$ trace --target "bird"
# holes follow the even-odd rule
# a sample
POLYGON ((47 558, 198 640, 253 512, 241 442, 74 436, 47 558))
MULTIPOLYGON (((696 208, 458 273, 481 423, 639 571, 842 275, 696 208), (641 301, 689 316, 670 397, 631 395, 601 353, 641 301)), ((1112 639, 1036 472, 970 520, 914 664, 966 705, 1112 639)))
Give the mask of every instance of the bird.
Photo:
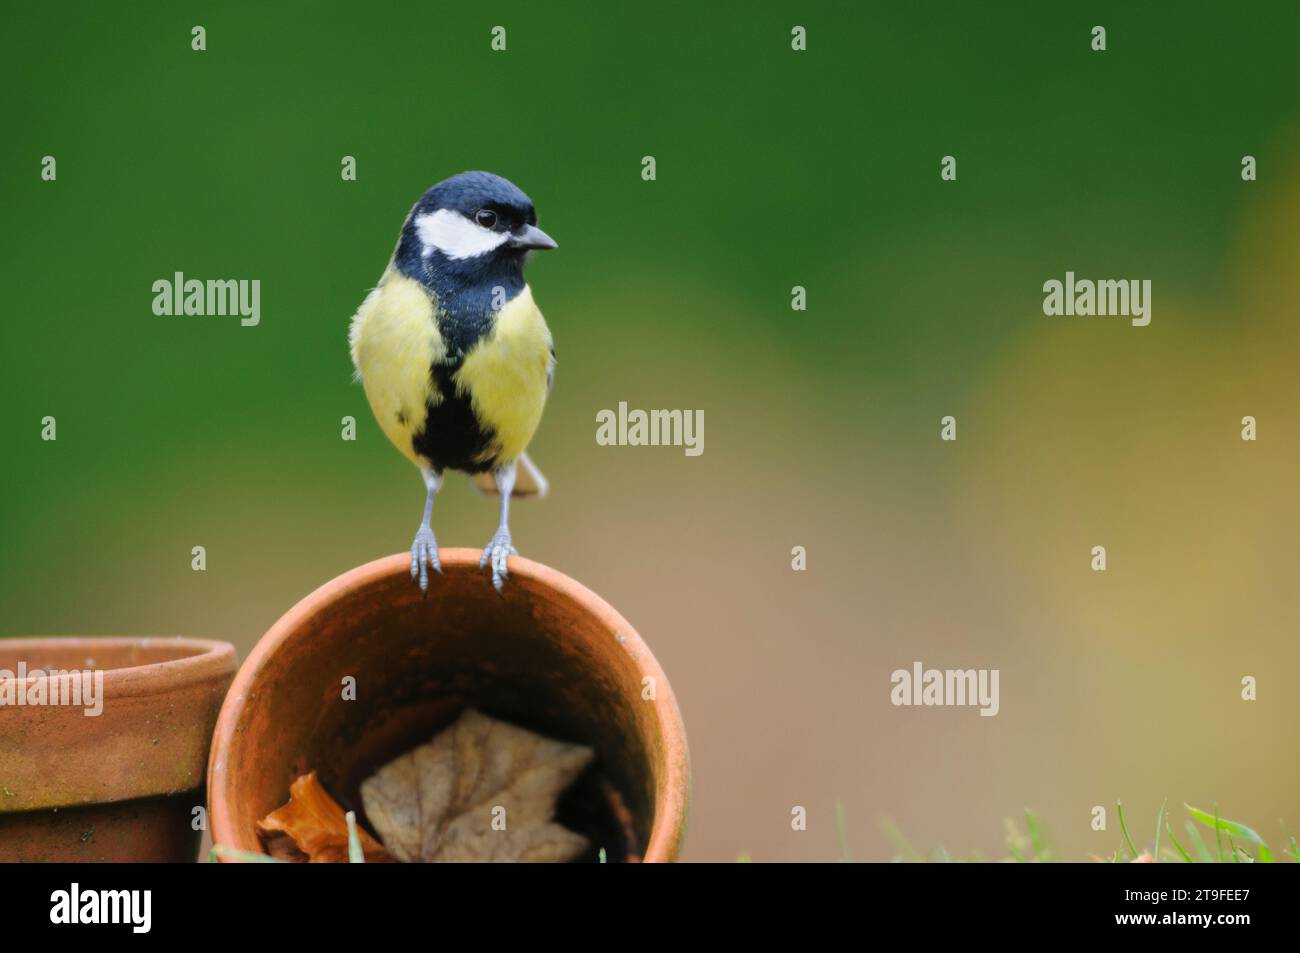
POLYGON ((517 554, 508 524, 511 496, 545 496, 548 482, 525 452, 538 427, 554 381, 555 353, 552 334, 523 275, 530 253, 557 248, 557 243, 538 227, 533 201, 511 181, 491 172, 473 171, 456 174, 428 188, 405 217, 395 249, 377 285, 366 296, 350 322, 349 341, 352 361, 374 416, 385 435, 422 473, 426 490, 423 517, 411 546, 410 573, 427 595, 430 569, 443 573, 431 521, 435 499, 447 470, 468 473, 477 488, 500 496, 498 528, 482 551, 479 568, 490 567, 492 584, 500 594, 509 575, 508 556, 517 554))

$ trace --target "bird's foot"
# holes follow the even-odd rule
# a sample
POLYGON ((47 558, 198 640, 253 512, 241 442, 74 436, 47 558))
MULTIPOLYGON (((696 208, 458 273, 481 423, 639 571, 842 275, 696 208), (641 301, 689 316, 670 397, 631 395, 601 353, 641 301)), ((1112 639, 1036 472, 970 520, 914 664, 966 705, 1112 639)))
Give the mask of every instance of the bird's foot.
POLYGON ((490 564, 492 568, 492 582, 498 593, 502 592, 503 586, 508 574, 507 560, 509 555, 518 555, 517 550, 512 546, 510 533, 508 529, 503 527, 497 531, 485 547, 480 560, 480 568, 484 568, 490 564))
POLYGON ((427 525, 421 527, 414 540, 411 549, 411 577, 418 580, 421 591, 427 593, 428 585, 428 568, 432 568, 438 574, 442 575, 437 543, 431 528, 427 525))

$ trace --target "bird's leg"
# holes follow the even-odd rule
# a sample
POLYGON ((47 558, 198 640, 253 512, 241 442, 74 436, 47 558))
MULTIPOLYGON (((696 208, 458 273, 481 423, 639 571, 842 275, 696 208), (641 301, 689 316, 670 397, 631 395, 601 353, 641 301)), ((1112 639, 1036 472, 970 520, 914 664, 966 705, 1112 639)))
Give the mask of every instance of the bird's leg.
POLYGON ((501 499, 500 512, 500 524, 496 532, 484 549, 480 561, 480 569, 491 563, 493 585, 500 593, 508 574, 507 561, 509 555, 518 555, 512 544, 508 521, 510 499, 516 476, 516 463, 511 463, 493 472, 501 499))
POLYGON ((432 567, 437 573, 442 574, 436 539, 431 527, 431 517, 434 499, 442 481, 441 474, 431 469, 422 470, 427 489, 427 497, 422 522, 411 547, 411 577, 418 580, 422 592, 428 592, 428 567, 432 567))

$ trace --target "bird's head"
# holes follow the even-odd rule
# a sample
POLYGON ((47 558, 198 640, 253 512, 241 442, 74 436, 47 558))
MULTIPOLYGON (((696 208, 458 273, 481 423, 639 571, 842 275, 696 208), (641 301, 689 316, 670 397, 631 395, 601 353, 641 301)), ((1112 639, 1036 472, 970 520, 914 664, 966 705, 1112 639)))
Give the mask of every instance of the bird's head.
POLYGON ((558 244, 536 225, 537 217, 532 202, 525 193, 507 179, 491 173, 475 171, 455 175, 428 188, 405 221, 396 257, 399 268, 414 276, 468 283, 509 272, 521 272, 528 251, 554 249, 558 244))

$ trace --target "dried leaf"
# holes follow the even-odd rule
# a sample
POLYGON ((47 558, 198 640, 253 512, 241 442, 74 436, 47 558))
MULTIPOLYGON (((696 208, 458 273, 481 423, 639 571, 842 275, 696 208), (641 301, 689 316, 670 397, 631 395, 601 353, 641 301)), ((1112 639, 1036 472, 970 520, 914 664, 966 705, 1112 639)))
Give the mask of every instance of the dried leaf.
POLYGON ((561 862, 572 860, 587 848, 586 838, 553 822, 556 800, 594 758, 592 748, 548 739, 526 730, 467 709, 454 723, 429 742, 387 764, 360 785, 365 812, 387 848, 402 862, 512 861, 561 862))
MULTIPOLYGON (((348 828, 344 812, 319 782, 316 771, 297 778, 290 786, 290 801, 258 822, 258 829, 271 856, 294 862, 348 863, 348 828)), ((380 843, 363 830, 357 829, 366 863, 393 862, 393 858, 380 843)))

